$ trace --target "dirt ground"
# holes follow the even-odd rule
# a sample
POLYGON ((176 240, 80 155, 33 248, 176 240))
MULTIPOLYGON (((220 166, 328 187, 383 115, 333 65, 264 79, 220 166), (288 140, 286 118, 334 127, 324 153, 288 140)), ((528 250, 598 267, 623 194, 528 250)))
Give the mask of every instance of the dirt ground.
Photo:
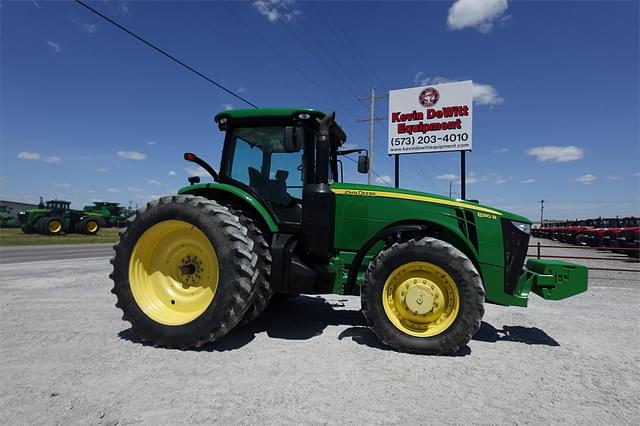
MULTIPOLYGON (((436 357, 398 353, 381 346, 365 325, 357 297, 331 296, 302 296, 285 304, 271 307, 260 320, 237 329, 217 343, 195 351, 158 349, 140 344, 114 306, 107 258, 7 264, 0 266, 2 296, 0 318, 0 412, 3 424, 180 424, 185 423, 264 424, 639 424, 640 416, 640 273, 592 272, 589 292, 564 301, 549 302, 532 295, 529 308, 488 306, 481 329, 468 346, 454 356, 436 357)), ((612 258, 610 267, 638 267, 612 258)))

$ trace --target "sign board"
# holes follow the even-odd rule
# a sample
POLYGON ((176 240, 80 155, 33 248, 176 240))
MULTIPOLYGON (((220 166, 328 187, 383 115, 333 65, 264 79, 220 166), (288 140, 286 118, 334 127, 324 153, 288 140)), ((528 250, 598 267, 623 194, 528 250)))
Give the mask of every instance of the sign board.
POLYGON ((389 91, 389 117, 388 154, 399 154, 422 153, 452 151, 464 151, 472 149, 472 81, 465 81, 395 90, 389 91))

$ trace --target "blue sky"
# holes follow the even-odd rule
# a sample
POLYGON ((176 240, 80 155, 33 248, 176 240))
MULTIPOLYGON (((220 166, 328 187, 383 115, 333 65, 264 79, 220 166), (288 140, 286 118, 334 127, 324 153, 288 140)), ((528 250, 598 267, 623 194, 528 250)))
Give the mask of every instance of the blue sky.
MULTIPOLYGON (((381 95, 389 90, 466 79, 474 80, 474 151, 467 154, 467 197, 534 218, 539 217, 539 200, 545 199, 545 217, 566 218, 640 214, 639 2, 516 2, 507 0, 422 2, 309 2, 274 0, 249 2, 137 2, 97 1, 91 5, 259 106, 305 106, 335 112, 352 145, 364 147, 368 145, 368 124, 357 121, 369 117, 368 104, 356 98, 368 95, 373 84, 381 95)), ((140 205, 163 194, 174 193, 194 170, 181 158, 184 151, 194 151, 218 168, 222 136, 211 119, 218 111, 246 106, 72 2, 2 1, 0 9, 0 198, 27 201, 56 197, 70 200, 77 209, 95 199, 140 205)), ((446 195, 451 180, 456 193, 459 170, 459 153, 405 155, 401 159, 401 186, 446 195)), ((386 155, 386 121, 375 125, 375 168, 380 180, 391 183, 393 160, 386 155)), ((346 162, 346 180, 366 183, 366 176, 355 173, 355 164, 346 162)), ((387 115, 387 99, 376 104, 376 116, 387 115)))

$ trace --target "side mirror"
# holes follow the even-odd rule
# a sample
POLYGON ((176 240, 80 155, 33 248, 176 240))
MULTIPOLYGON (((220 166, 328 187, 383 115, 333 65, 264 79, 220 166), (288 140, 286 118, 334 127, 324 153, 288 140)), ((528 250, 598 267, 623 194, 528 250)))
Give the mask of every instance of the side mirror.
POLYGON ((290 127, 285 127, 284 138, 284 149, 286 153, 294 152, 298 152, 302 148, 304 139, 304 131, 300 128, 293 127, 289 126, 290 127))
POLYGON ((368 173, 369 169, 369 159, 367 155, 359 155, 358 158, 358 172, 361 173, 368 173))

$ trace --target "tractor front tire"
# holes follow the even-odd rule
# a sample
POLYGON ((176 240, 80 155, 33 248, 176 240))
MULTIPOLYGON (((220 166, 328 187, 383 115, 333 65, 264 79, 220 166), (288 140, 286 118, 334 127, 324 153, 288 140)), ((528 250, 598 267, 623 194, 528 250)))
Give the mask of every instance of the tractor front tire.
POLYGON ((384 250, 371 261, 365 274, 361 298, 363 312, 371 329, 383 343, 399 351, 426 354, 452 354, 467 343, 478 330, 484 313, 484 292, 481 279, 473 263, 460 251, 449 243, 429 237, 395 244, 384 250))
POLYGON ((137 212, 121 235, 119 243, 114 246, 116 256, 112 259, 114 287, 112 291, 117 297, 117 305, 123 312, 123 319, 131 323, 133 332, 146 342, 159 346, 183 349, 202 346, 227 334, 241 319, 251 304, 258 272, 256 268, 258 259, 247 229, 226 207, 202 197, 187 195, 176 195, 162 198, 151 202, 137 212))

